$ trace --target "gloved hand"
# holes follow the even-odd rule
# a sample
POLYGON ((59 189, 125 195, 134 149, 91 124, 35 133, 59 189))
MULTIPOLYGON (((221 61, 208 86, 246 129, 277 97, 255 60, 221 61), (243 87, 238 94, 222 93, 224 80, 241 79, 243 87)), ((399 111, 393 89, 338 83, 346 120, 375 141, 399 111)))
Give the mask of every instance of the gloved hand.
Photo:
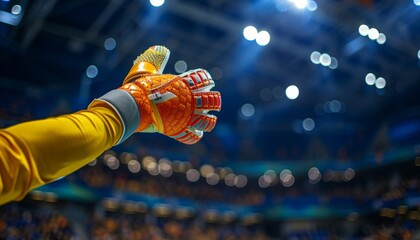
POLYGON ((123 86, 117 90, 111 91, 95 101, 105 101, 116 109, 126 126, 128 125, 130 129, 126 129, 120 142, 124 141, 133 132, 159 132, 186 144, 194 144, 202 138, 204 132, 209 132, 214 128, 217 118, 207 113, 212 110, 219 111, 221 108, 221 96, 219 92, 209 90, 214 86, 214 82, 208 72, 202 69, 192 70, 179 75, 167 74, 161 74, 166 64, 170 54, 167 48, 160 46, 155 46, 150 48, 135 60, 133 66, 126 77, 123 82, 123 86), (133 111, 133 100, 137 107, 136 111, 133 111), (134 130, 133 121, 137 123, 134 130), (127 92, 131 98, 127 98, 127 92))

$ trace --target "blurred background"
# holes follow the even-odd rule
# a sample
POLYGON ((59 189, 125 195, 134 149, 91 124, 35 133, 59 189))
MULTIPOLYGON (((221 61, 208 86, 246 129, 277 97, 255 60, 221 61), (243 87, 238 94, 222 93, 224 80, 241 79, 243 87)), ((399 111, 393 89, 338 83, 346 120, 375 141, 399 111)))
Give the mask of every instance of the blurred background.
POLYGON ((329 1, 325 0, 108 0, 0 0, 0 128, 26 121, 55 116, 83 109, 95 98, 119 86, 137 56, 151 45, 166 45, 172 52, 165 72, 178 74, 190 69, 203 68, 210 72, 216 83, 215 89, 222 93, 223 105, 216 128, 195 145, 187 146, 157 134, 135 134, 124 143, 109 150, 75 173, 33 191, 21 202, 0 206, 0 239, 310 239, 419 239, 420 217, 420 0, 362 0, 329 1))

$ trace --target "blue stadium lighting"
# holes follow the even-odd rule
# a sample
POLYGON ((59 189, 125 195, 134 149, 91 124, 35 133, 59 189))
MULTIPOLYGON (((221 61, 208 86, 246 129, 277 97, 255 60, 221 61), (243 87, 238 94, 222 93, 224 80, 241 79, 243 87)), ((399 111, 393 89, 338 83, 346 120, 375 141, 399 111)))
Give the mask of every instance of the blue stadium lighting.
POLYGON ((368 73, 365 78, 365 81, 367 85, 374 85, 376 80, 376 76, 372 73, 368 73))
POLYGON ((313 130, 315 126, 315 123, 313 119, 311 118, 307 118, 302 121, 302 126, 305 131, 309 131, 308 132, 313 130))
POLYGON ((186 62, 182 60, 180 60, 176 62, 174 66, 175 71, 178 73, 182 73, 186 71, 188 67, 186 62))
POLYGON ((317 10, 318 5, 317 4, 316 2, 311 0, 312 1, 309 1, 306 8, 310 11, 314 11, 317 10))
POLYGON ((331 57, 331 62, 329 66, 327 66, 331 69, 336 69, 338 66, 338 61, 335 57, 331 57))
POLYGON ((166 0, 150 0, 150 4, 155 7, 159 7, 163 5, 165 1, 166 0))
POLYGON ((369 33, 369 27, 367 25, 363 24, 359 26, 359 32, 361 36, 367 36, 369 33))
POLYGON ((336 69, 338 66, 338 61, 335 57, 331 57, 329 54, 325 53, 321 53, 317 51, 315 51, 311 53, 310 58, 311 62, 315 64, 320 64, 323 66, 328 67, 331 69, 336 69))
POLYGON ((376 28, 369 28, 367 25, 363 24, 359 26, 359 34, 362 36, 366 36, 370 39, 377 42, 377 43, 382 45, 383 44, 386 42, 386 36, 384 33, 380 33, 376 28))
POLYGON ((312 63, 316 64, 320 64, 320 59, 321 53, 317 51, 313 51, 315 52, 312 52, 310 56, 310 61, 311 59, 312 63))
POLYGON ((319 60, 321 65, 326 66, 330 66, 331 62, 331 58, 329 54, 324 53, 322 54, 321 55, 319 60))
POLYGON ((308 5, 308 0, 293 0, 293 2, 298 9, 303 9, 307 7, 308 5))
POLYGON ((244 104, 241 108, 241 112, 244 117, 249 118, 253 116, 255 112, 255 108, 252 104, 248 103, 244 104))
POLYGON ((369 28, 368 35, 369 39, 374 40, 378 39, 379 35, 379 31, 375 28, 371 28, 370 30, 369 28))
POLYGON ((375 84, 375 85, 377 89, 381 89, 385 88, 386 84, 386 80, 384 78, 380 77, 376 79, 375 84))
POLYGON ((379 33, 379 35, 377 39, 376 40, 377 43, 382 45, 383 44, 386 42, 386 38, 385 34, 381 33, 379 33))
POLYGON ((109 51, 113 50, 113 48, 114 50, 116 46, 116 42, 114 38, 110 37, 111 38, 107 38, 104 42, 104 48, 109 51))
POLYGON ((88 78, 95 78, 97 76, 98 72, 98 68, 94 65, 90 65, 86 70, 86 74, 88 78))
POLYGON ((256 38, 256 41, 258 45, 263 46, 267 45, 270 41, 270 34, 266 31, 261 31, 259 32, 258 33, 258 34, 256 38))
POLYGON ((294 85, 291 85, 286 88, 285 93, 288 99, 292 100, 296 99, 299 95, 299 89, 298 87, 294 85))
POLYGON ((22 11, 22 7, 19 5, 14 5, 11 10, 11 13, 15 15, 19 15, 22 11))
POLYGON ((243 33, 244 38, 249 41, 252 41, 256 39, 258 34, 258 30, 253 26, 248 26, 244 28, 243 33))
POLYGON ((413 1, 416 6, 420 6, 420 0, 413 0, 413 1))
POLYGON ((417 56, 420 61, 420 49, 417 53, 417 56))

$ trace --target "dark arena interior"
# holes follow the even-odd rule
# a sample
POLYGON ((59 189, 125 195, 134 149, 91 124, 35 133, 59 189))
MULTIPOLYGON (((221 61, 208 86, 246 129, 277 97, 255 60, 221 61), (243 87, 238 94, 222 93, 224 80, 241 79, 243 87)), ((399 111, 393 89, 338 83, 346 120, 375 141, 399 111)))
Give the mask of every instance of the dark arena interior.
POLYGON ((33 190, 18 201, 11 201, 0 206, 0 239, 93 239, 188 240, 349 239, 420 239, 420 0, 366 0, 121 0, 0 0, 0 127, 4 129, 25 122, 70 114, 86 108, 92 100, 121 85, 135 58, 150 46, 163 45, 172 51, 164 73, 180 74, 190 69, 202 68, 208 70, 222 96, 222 110, 213 114, 218 117, 217 126, 196 144, 186 145, 160 134, 136 133, 124 142, 105 151, 79 170, 33 190))

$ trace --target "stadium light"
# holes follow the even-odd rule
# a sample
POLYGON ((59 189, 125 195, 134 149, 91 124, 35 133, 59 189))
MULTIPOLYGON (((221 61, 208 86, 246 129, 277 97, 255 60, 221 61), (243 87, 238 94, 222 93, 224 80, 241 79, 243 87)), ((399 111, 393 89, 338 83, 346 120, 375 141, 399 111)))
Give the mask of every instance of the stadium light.
POLYGON ((359 26, 359 34, 362 36, 367 36, 369 32, 369 27, 367 25, 363 24, 359 26))
POLYGON ((303 9, 307 7, 308 5, 308 0, 294 0, 293 2, 298 9, 303 9))
POLYGON ((329 54, 323 53, 322 55, 321 53, 320 60, 319 58, 321 65, 325 66, 329 66, 331 63, 331 58, 329 54))
POLYGON ((306 118, 306 119, 302 121, 302 126, 304 130, 308 131, 308 132, 313 130, 315 126, 315 123, 313 119, 311 118, 306 118))
POLYGON ((243 33, 244 38, 249 41, 252 41, 256 39, 258 34, 258 30, 253 26, 248 26, 244 28, 243 33))
POLYGON ((417 54, 418 59, 420 59, 420 49, 417 54))
POLYGON ((312 63, 316 64, 320 64, 320 59, 321 53, 317 51, 315 51, 311 53, 310 58, 312 62, 312 63))
POLYGON ((310 11, 314 11, 317 10, 318 5, 317 4, 315 1, 311 0, 310 1, 309 0, 306 8, 310 11))
POLYGON ((263 46, 267 45, 270 41, 270 34, 266 31, 263 30, 263 31, 258 32, 257 36, 256 37, 256 41, 258 45, 263 46))
POLYGON ((315 51, 311 53, 310 58, 311 62, 315 64, 320 64, 323 66, 328 67, 331 69, 336 69, 338 66, 338 60, 334 57, 333 57, 326 53, 321 53, 317 51, 315 51))
POLYGON ((331 69, 336 69, 338 66, 338 61, 335 57, 331 57, 331 62, 329 66, 327 66, 331 69))
POLYGON ((376 40, 379 36, 379 31, 375 28, 371 28, 370 30, 369 28, 368 35, 369 39, 374 40, 376 40))
POLYGON ((377 40, 376 38, 377 43, 382 45, 383 44, 386 42, 386 38, 385 34, 381 33, 379 33, 377 40))
POLYGON ((150 4, 155 7, 159 7, 163 5, 165 1, 166 0, 150 0, 150 4))
POLYGON ((381 89, 385 88, 386 84, 386 80, 384 78, 380 77, 376 79, 375 84, 375 85, 377 89, 381 89))
POLYGON ((241 108, 241 112, 244 117, 249 118, 253 116, 255 112, 255 108, 252 104, 248 103, 244 104, 241 108))
POLYGON ((104 48, 109 51, 113 50, 114 48, 115 50, 116 44, 116 40, 114 38, 110 37, 111 38, 107 38, 104 42, 104 48))
POLYGON ((19 15, 22 11, 22 7, 19 5, 14 5, 11 10, 11 13, 15 15, 19 15))
POLYGON ((175 71, 178 73, 182 73, 186 71, 188 67, 186 62, 182 60, 180 60, 176 62, 174 66, 175 71))
POLYGON ((372 73, 368 73, 365 78, 365 81, 367 85, 374 85, 376 80, 376 76, 372 73))
POLYGON ((90 65, 86 70, 86 74, 88 78, 95 78, 97 76, 98 72, 98 68, 94 65, 90 65))
POLYGON ((420 0, 413 0, 413 1, 416 6, 420 6, 420 0))
POLYGON ((296 99, 299 95, 299 91, 298 87, 294 85, 291 85, 286 88, 285 93, 288 99, 292 100, 296 99))

